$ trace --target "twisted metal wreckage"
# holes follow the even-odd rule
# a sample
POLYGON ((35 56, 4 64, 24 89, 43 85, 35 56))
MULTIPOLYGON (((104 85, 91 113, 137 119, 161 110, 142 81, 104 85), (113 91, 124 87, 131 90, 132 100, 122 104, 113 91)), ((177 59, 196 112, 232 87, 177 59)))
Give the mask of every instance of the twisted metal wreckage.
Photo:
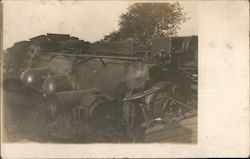
POLYGON ((52 120, 59 114, 64 111, 72 111, 72 115, 75 119, 85 123, 96 133, 102 132, 105 137, 111 140, 120 140, 112 132, 113 130, 124 133, 133 141, 139 142, 170 141, 196 141, 197 113, 197 70, 198 40, 198 36, 178 37, 167 37, 152 40, 152 45, 148 49, 134 45, 133 41, 124 41, 92 44, 71 36, 62 34, 47 34, 30 39, 30 41, 25 41, 17 43, 4 54, 4 63, 3 86, 5 91, 13 91, 17 92, 22 90, 39 92, 46 100, 48 108, 48 113, 52 120), (188 129, 185 126, 191 125, 192 128, 188 129))

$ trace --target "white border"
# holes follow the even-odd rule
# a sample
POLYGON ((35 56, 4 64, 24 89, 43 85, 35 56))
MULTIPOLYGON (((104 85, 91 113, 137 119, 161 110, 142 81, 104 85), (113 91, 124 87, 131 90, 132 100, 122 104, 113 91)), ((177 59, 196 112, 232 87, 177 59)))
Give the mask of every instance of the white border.
POLYGON ((198 102, 199 106, 198 121, 198 144, 191 145, 187 144, 84 144, 80 145, 64 144, 7 144, 3 144, 1 148, 3 158, 60 158, 99 157, 103 158, 112 157, 185 157, 245 157, 249 156, 249 12, 249 5, 248 1, 197 1, 199 4, 199 89, 198 102))

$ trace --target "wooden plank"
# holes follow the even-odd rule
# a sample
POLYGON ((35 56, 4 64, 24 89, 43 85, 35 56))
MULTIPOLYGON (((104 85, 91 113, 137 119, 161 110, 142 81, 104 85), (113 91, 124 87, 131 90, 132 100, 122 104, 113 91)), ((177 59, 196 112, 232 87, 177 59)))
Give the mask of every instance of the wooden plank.
POLYGON ((161 125, 161 126, 158 125, 150 130, 151 131, 146 131, 145 142, 197 142, 197 116, 191 118, 185 119, 184 120, 180 122, 176 122, 172 124, 164 126, 161 125))
POLYGON ((184 118, 183 120, 175 122, 168 124, 160 124, 156 125, 153 127, 149 128, 146 130, 146 134, 157 131, 164 129, 164 130, 176 128, 180 126, 180 125, 183 126, 192 124, 197 123, 197 116, 192 116, 194 117, 186 118, 186 119, 184 118))
POLYGON ((184 125, 192 123, 195 123, 193 122, 197 123, 197 115, 196 115, 194 116, 193 116, 189 118, 184 118, 184 119, 180 121, 180 125, 184 125))
POLYGON ((191 125, 193 126, 190 126, 190 128, 180 127, 165 131, 163 130, 164 131, 159 131, 155 133, 152 133, 146 136, 146 141, 148 142, 149 140, 149 142, 153 141, 151 142, 162 140, 171 140, 171 138, 174 138, 178 136, 181 136, 189 134, 193 135, 192 134, 192 133, 197 131, 197 127, 195 125, 191 125))

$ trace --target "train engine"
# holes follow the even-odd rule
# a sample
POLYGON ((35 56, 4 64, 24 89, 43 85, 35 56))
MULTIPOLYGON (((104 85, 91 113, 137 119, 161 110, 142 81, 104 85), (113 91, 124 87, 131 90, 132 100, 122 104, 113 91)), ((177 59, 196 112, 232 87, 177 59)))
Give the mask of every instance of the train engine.
MULTIPOLYGON (((148 129, 160 123, 168 124, 186 117, 197 114, 197 110, 198 52, 198 36, 189 36, 187 37, 166 37, 153 40, 149 50, 136 50, 130 40, 126 43, 119 42, 123 47, 119 48, 118 44, 107 44, 100 46, 91 46, 90 50, 86 51, 75 39, 61 42, 55 42, 60 48, 45 51, 36 50, 37 54, 32 57, 31 65, 36 65, 36 67, 29 67, 20 74, 20 80, 24 86, 37 91, 41 94, 47 103, 48 109, 48 113, 54 120, 61 111, 71 111, 74 119, 84 122, 97 132, 102 129, 105 135, 109 136, 107 132, 113 131, 122 132, 131 140, 138 142, 144 141, 148 129), (124 50, 126 51, 115 55, 111 46, 115 46, 115 50, 124 50), (110 52, 100 52, 100 50, 107 50, 110 52)), ((63 34, 63 38, 70 38, 63 34)), ((88 43, 88 50, 90 46, 88 43)))

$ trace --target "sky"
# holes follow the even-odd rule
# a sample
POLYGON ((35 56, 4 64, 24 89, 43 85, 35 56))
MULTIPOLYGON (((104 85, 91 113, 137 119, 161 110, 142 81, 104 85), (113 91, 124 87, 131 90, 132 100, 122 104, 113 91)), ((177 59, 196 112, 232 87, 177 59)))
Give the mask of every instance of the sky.
MULTIPOLYGON (((3 45, 4 49, 11 47, 16 42, 26 40, 39 35, 49 33, 60 33, 78 37, 81 39, 92 42, 100 40, 103 36, 108 34, 114 30, 118 30, 118 21, 121 14, 126 12, 129 5, 133 3, 132 1, 51 1, 49 2, 44 0, 36 1, 31 1, 3 1, 4 14, 3 25, 3 45)), ((191 19, 183 24, 178 34, 179 36, 190 35, 198 35, 198 15, 197 4, 193 1, 179 1, 179 3, 184 9, 184 10, 191 19)))

